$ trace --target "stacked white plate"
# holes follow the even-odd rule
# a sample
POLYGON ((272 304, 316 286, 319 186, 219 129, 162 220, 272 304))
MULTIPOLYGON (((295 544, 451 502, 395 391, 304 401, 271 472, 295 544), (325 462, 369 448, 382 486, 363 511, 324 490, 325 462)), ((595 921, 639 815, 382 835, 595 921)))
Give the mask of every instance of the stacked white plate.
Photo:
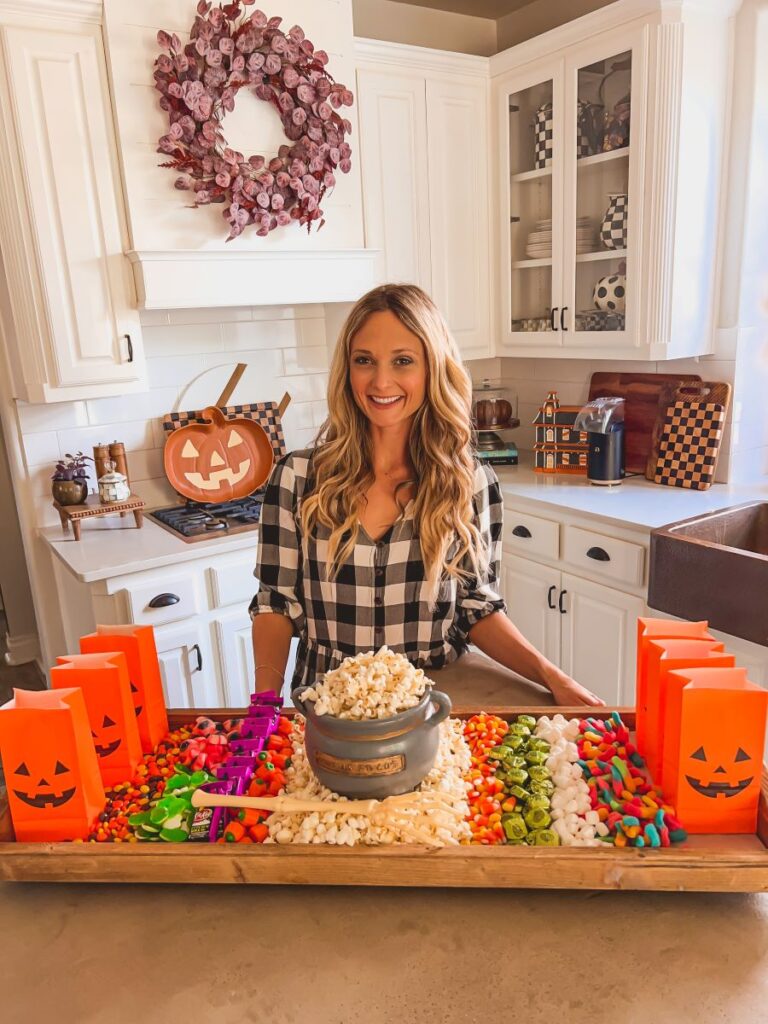
MULTIPOLYGON (((551 220, 539 220, 535 225, 528 237, 525 251, 528 258, 535 259, 551 258, 552 254, 552 235, 551 220)), ((595 225, 589 217, 582 217, 577 220, 576 235, 576 253, 580 254, 593 252, 599 249, 595 225)))

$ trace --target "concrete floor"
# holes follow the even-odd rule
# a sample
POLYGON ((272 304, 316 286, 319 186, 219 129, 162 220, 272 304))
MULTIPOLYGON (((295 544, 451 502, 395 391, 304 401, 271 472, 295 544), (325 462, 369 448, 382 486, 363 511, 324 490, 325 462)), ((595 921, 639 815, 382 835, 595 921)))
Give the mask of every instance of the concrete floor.
MULTIPOLYGON (((521 1021, 532 1024, 759 1024, 768 1021, 768 896, 464 890, 327 889, 9 884, 0 887, 0 1020, 5 1024, 173 1024, 192 1021, 204 1024, 358 1024, 429 1024, 521 1021)), ((449 672, 438 681, 458 700, 478 706, 507 702, 511 682, 495 673, 484 677, 482 690, 449 672)))

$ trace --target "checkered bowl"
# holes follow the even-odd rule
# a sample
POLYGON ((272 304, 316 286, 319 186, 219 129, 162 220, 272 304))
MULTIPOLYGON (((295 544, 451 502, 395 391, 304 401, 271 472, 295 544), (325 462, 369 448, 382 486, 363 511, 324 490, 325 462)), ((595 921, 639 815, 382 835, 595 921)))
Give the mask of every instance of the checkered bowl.
POLYGON ((310 766, 320 782, 329 789, 346 797, 364 799, 381 799, 413 791, 433 767, 437 755, 439 736, 437 725, 450 715, 451 701, 445 693, 429 688, 416 706, 391 717, 359 721, 316 714, 313 701, 303 701, 306 685, 292 692, 293 702, 306 719, 305 746, 310 766))

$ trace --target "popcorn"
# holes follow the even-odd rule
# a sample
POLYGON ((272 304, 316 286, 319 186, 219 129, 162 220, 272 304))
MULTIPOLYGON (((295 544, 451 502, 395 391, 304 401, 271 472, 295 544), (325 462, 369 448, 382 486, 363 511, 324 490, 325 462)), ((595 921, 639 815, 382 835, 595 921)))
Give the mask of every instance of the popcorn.
POLYGON ((326 673, 323 678, 304 692, 302 700, 313 701, 315 714, 355 720, 378 719, 390 717, 417 705, 431 683, 426 677, 422 669, 415 668, 404 655, 396 653, 384 646, 377 652, 369 652, 346 658, 339 667, 326 673))
MULTIPOLYGON (((277 844, 382 845, 423 841, 418 835, 394 822, 388 827, 363 816, 335 810, 334 803, 344 798, 324 787, 315 777, 307 760, 302 726, 296 720, 292 737, 293 750, 291 766, 286 769, 286 785, 282 795, 328 802, 328 813, 295 814, 275 812, 268 819, 269 836, 264 842, 277 844)), ((470 751, 463 734, 463 723, 455 719, 449 719, 439 725, 439 742, 435 765, 415 792, 422 794, 437 792, 448 797, 455 810, 455 815, 435 811, 419 816, 419 830, 427 829, 430 837, 445 845, 455 845, 470 838, 469 826, 465 820, 469 812, 464 777, 470 767, 470 751)))

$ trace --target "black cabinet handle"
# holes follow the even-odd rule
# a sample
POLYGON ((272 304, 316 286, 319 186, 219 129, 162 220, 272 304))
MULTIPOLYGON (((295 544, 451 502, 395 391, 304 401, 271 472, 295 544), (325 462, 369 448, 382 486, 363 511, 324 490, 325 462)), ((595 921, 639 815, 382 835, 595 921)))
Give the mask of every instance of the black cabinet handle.
POLYGON ((557 589, 556 585, 551 585, 548 590, 547 597, 547 603, 550 610, 555 610, 555 605, 552 600, 553 593, 557 589))
POLYGON ((130 334, 125 334, 124 337, 126 339, 128 355, 128 362, 133 362, 134 358, 133 346, 130 334))
POLYGON ((602 548, 598 546, 594 546, 586 551, 587 557, 604 562, 610 561, 610 555, 602 548))
POLYGON ((512 531, 513 535, 518 537, 525 538, 530 538, 532 535, 529 529, 522 525, 517 525, 512 531))
POLYGON ((566 594, 567 594, 567 590, 561 590, 558 601, 558 608, 561 614, 565 614, 566 610, 563 606, 563 600, 566 594))
POLYGON ((168 607, 177 604, 180 600, 179 596, 173 593, 167 592, 155 596, 148 602, 148 607, 154 609, 168 607))
POLYGON ((555 319, 558 307, 553 307, 551 311, 550 318, 550 325, 552 331, 556 331, 557 327, 555 323, 555 319))
POLYGON ((198 644, 194 644, 190 649, 190 655, 192 652, 196 652, 197 658, 197 664, 196 668, 191 671, 196 672, 201 672, 203 665, 202 654, 200 648, 198 644))
POLYGON ((565 324, 564 320, 565 314, 568 308, 569 307, 563 307, 560 312, 560 326, 561 330, 565 331, 569 330, 565 324))

